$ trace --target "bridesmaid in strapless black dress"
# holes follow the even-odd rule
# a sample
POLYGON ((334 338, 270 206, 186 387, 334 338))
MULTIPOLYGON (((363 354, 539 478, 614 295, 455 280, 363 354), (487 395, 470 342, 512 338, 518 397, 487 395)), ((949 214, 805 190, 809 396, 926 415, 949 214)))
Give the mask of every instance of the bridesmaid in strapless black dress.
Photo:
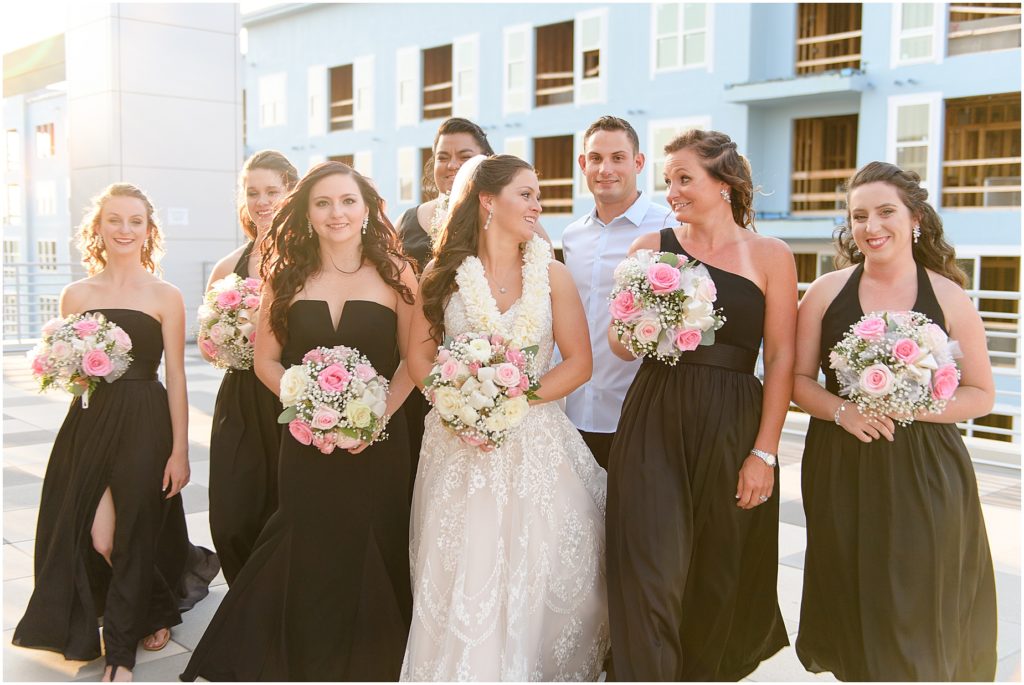
MULTIPOLYGON (((996 666, 996 601, 993 567, 972 462, 955 423, 916 422, 893 431, 894 442, 879 438, 866 443, 832 422, 811 417, 802 463, 802 492, 807 521, 807 546, 797 654, 809 672, 831 671, 842 681, 992 681, 996 666)), ((820 368, 825 373, 827 390, 838 396, 839 386, 828 353, 863 315, 858 293, 864 266, 859 264, 821 319, 820 368)), ((924 267, 917 265, 917 298, 913 308, 945 329, 946 321, 924 267)))
MULTIPOLYGON (((281 429, 277 421, 282 409, 277 397, 258 379, 254 371, 233 369, 226 372, 216 399, 210 444, 209 511, 211 533, 228 585, 232 584, 248 557, 263 526, 277 507, 277 476, 281 429)), ((248 278, 248 263, 253 247, 251 240, 234 266, 234 273, 243 278, 248 278)))
POLYGON ((208 586, 219 570, 215 554, 189 544, 180 493, 168 501, 159 489, 172 444, 172 427, 166 390, 156 377, 163 352, 161 323, 144 312, 128 309, 95 309, 125 330, 133 341, 133 362, 124 375, 112 384, 101 383, 91 397, 88 409, 83 409, 79 398, 74 399, 52 449, 42 490, 35 546, 35 589, 12 640, 15 645, 53 650, 72 660, 90 660, 101 656, 98 616, 103 616, 103 640, 108 664, 134 668, 137 642, 160 629, 181 624, 181 613, 207 594, 208 586), (111 568, 93 547, 90 532, 100 498, 109 486, 117 515, 111 568))
MULTIPOLYGON (((683 353, 675 367, 645 358, 627 394, 610 454, 607 526, 607 561, 614 670, 619 680, 680 680, 717 681, 740 680, 789 642, 776 594, 779 498, 777 486, 768 500, 750 511, 736 507, 737 475, 758 434, 762 407, 762 385, 754 374, 765 318, 765 297, 749 279, 706 264, 717 288, 716 308, 722 308, 728 322, 717 332, 714 345, 683 353)), ((660 250, 687 255, 670 227, 661 231, 660 250)))
MULTIPOLYGON (((411 618, 411 595, 408 560, 408 450, 403 413, 398 410, 388 425, 389 437, 354 456, 340 449, 327 456, 296 441, 288 431, 283 431, 280 452, 279 507, 267 523, 249 559, 218 610, 181 678, 194 681, 197 675, 212 681, 397 680, 411 618)), ((345 304, 337 331, 333 329, 328 303, 322 300, 297 300, 288 311, 289 336, 280 361, 285 368, 300 363, 304 353, 317 346, 347 345, 363 351, 380 375, 391 378, 399 363, 396 312, 376 302, 350 300, 345 304)))

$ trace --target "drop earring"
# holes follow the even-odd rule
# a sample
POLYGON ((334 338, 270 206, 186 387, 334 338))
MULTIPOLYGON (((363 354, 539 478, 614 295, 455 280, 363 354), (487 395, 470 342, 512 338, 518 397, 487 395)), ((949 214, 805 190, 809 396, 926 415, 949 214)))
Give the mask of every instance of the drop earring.
POLYGON ((311 237, 313 236, 314 232, 311 222, 307 217, 307 228, 308 236, 311 237))
POLYGON ((915 224, 912 231, 913 239, 913 243, 917 244, 921 235, 921 230, 919 224, 915 224))
POLYGON ((369 222, 369 216, 367 215, 362 223, 361 232, 364 236, 367 232, 367 230, 369 222))
POLYGON ((484 230, 488 230, 491 222, 493 218, 493 210, 489 210, 489 213, 487 218, 483 227, 484 230))
POLYGON ((724 188, 720 190, 720 194, 723 200, 728 203, 731 203, 731 195, 728 189, 724 188))

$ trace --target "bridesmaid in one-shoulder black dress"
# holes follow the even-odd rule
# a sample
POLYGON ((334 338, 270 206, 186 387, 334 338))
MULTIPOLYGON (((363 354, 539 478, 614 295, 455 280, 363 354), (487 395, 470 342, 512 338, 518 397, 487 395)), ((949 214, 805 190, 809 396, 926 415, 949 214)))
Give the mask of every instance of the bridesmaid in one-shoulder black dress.
MULTIPOLYGON (((282 409, 277 397, 259 380, 252 369, 243 370, 231 369, 225 373, 216 400, 210 444, 209 511, 211 533, 228 585, 232 584, 251 552, 261 530, 277 506, 277 475, 281 428, 277 421, 282 409)), ((250 240, 232 271, 243 279, 248 277, 248 263, 254 244, 250 240)))
MULTIPOLYGON (((768 501, 748 511, 736 506, 737 475, 757 437, 762 409, 762 385, 754 374, 765 318, 765 298, 759 287, 746 278, 705 263, 717 287, 716 308, 722 308, 728 321, 716 333, 715 344, 684 353, 674 367, 646 357, 626 397, 610 454, 607 526, 607 564, 615 677, 621 680, 739 680, 753 671, 760 662, 789 644, 776 593, 779 497, 777 486, 768 501)), ((662 230, 659 250, 687 255, 670 227, 662 230)))
MULTIPOLYGON (((202 677, 212 681, 398 680, 411 617, 411 595, 408 560, 409 488, 408 446, 404 416, 399 409, 388 424, 389 437, 354 455, 340 449, 327 456, 296 441, 288 431, 283 431, 280 449, 279 506, 262 532, 251 555, 218 610, 182 676, 183 681, 202 677)), ((347 345, 361 350, 380 374, 390 379, 399 365, 396 312, 374 301, 348 300, 335 331, 326 300, 296 300, 288 310, 288 338, 280 361, 285 368, 300 363, 304 353, 317 346, 347 345)))
MULTIPOLYGON (((972 461, 955 424, 918 421, 895 429, 893 442, 881 438, 865 443, 833 422, 811 417, 802 463, 802 493, 807 522, 807 545, 797 653, 804 666, 812 672, 831 671, 843 681, 992 681, 996 665, 996 601, 993 568, 972 461)), ((821 319, 820 367, 826 377, 826 389, 838 396, 839 384, 829 362, 829 352, 863 315, 858 294, 864 266, 859 264, 821 319)), ((945 318, 924 267, 918 264, 917 297, 913 308, 945 329, 945 318)))
POLYGON ((159 489, 173 440, 167 392, 156 376, 163 352, 161 323, 146 313, 130 309, 96 309, 126 331, 133 343, 133 363, 113 384, 101 383, 92 395, 87 410, 76 397, 54 443, 44 480, 37 526, 35 554, 35 589, 12 641, 16 645, 57 651, 72 660, 91 660, 101 656, 98 616, 103 616, 103 640, 108 664, 134 668, 137 642, 160 629, 181 624, 181 614, 207 594, 209 584, 219 570, 215 554, 189 544, 181 496, 166 499, 159 489), (100 498, 109 486, 117 515, 111 567, 93 547, 90 531, 100 498))

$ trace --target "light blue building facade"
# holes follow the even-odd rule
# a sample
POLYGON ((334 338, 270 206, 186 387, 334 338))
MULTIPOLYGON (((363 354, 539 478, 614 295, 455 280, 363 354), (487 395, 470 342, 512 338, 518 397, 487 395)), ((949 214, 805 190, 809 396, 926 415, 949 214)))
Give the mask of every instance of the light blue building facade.
POLYGON ((678 132, 694 126, 726 131, 749 158, 760 193, 756 201, 758 231, 787 240, 796 255, 800 280, 805 283, 831 268, 831 233, 843 214, 841 183, 856 168, 872 160, 888 160, 919 171, 941 216, 988 325, 1000 396, 984 437, 1019 440, 1020 372, 1019 328, 1020 258, 1020 4, 828 3, 698 3, 594 4, 291 4, 243 16, 246 151, 274 148, 286 153, 301 170, 327 158, 343 159, 374 179, 393 218, 420 201, 423 166, 438 125, 448 115, 466 116, 484 127, 495 150, 519 155, 537 166, 546 198, 542 222, 556 242, 567 223, 594 207, 575 160, 581 151, 581 132, 600 115, 613 114, 630 120, 637 130, 648 162, 640 186, 664 203, 660 173, 663 145, 678 132))

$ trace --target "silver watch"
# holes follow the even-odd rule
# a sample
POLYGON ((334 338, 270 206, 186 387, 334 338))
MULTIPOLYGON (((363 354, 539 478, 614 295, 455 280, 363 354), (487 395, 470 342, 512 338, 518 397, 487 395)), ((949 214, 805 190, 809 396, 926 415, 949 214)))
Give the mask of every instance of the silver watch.
POLYGON ((749 453, 765 462, 769 466, 773 468, 777 465, 777 455, 768 452, 757 448, 752 448, 749 453))

